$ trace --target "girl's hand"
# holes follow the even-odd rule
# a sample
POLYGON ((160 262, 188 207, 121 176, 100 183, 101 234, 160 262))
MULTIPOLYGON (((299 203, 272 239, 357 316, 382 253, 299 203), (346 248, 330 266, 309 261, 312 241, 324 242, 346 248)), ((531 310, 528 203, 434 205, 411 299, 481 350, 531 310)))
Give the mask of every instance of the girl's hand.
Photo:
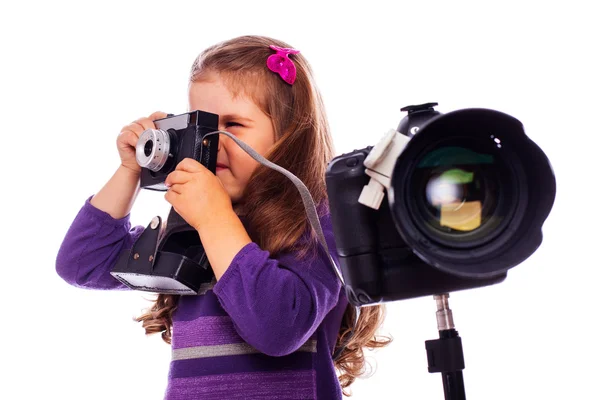
POLYGON ((170 203, 178 214, 191 226, 198 230, 219 222, 223 218, 231 216, 234 212, 230 198, 219 179, 202 164, 191 158, 186 158, 179 163, 174 171, 169 174, 165 180, 165 184, 169 188, 165 195, 165 199, 170 203))
POLYGON ((167 117, 167 114, 163 112, 157 111, 146 117, 139 118, 130 124, 123 127, 117 138, 117 146, 120 158, 121 158, 121 165, 137 173, 141 172, 141 168, 138 164, 135 157, 135 148, 139 137, 144 130, 149 129, 156 129, 155 125, 153 121, 167 117))

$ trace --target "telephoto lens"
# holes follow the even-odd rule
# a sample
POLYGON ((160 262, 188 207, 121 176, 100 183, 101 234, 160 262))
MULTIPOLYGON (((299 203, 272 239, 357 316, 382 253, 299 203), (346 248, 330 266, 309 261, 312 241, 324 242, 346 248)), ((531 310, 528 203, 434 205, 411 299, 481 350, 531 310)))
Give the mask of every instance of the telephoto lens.
POLYGON ((551 208, 555 197, 555 179, 550 163, 540 148, 526 136, 522 124, 513 117, 497 111, 485 109, 463 109, 434 117, 418 129, 396 161, 391 181, 390 202, 392 216, 401 235, 421 258, 444 271, 464 277, 479 278, 497 275, 520 263, 535 251, 542 241, 541 227, 551 208))

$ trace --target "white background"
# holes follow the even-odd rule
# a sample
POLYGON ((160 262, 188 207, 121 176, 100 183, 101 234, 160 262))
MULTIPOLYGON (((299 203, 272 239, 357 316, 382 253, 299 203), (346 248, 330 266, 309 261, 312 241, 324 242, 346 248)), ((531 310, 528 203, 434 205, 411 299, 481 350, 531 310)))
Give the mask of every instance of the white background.
MULTIPOLYGON (((114 139, 122 126, 157 109, 175 113, 185 112, 188 71, 197 53, 211 44, 243 34, 260 34, 282 39, 303 52, 312 65, 325 100, 338 154, 376 143, 383 132, 398 125, 402 106, 436 100, 442 113, 468 107, 492 108, 512 115, 523 121, 527 134, 542 147, 554 165, 558 188, 555 206, 544 227, 545 241, 532 257, 510 272, 506 282, 492 287, 451 294, 450 303, 464 347, 466 392, 469 399, 534 399, 549 398, 598 399, 598 280, 598 171, 599 47, 598 11, 591 2, 519 1, 470 2, 374 1, 363 2, 228 2, 224 1, 164 2, 13 2, 2 5, 0 17, 0 100, 2 124, 2 260, 2 301, 0 399, 161 399, 166 385, 170 348, 157 337, 145 338, 142 328, 130 319, 151 303, 143 293, 87 291, 68 286, 54 272, 55 256, 68 227, 86 198, 101 188, 119 163, 114 139)), ((437 336, 434 301, 428 297, 389 304, 384 332, 396 338, 392 345, 369 356, 378 367, 374 376, 354 384, 354 399, 443 399, 440 374, 428 374, 424 342, 437 336)), ((155 214, 166 215, 168 208, 162 194, 143 192, 132 212, 132 223, 146 225, 155 214)))

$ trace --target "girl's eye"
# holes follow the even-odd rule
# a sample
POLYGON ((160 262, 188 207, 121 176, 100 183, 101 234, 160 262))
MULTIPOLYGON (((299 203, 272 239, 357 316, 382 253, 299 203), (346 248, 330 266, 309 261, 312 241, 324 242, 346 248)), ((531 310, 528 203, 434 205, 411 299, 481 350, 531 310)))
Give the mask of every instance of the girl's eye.
POLYGON ((236 122, 228 122, 224 125, 227 127, 236 126, 241 126, 239 127, 244 126, 236 122))

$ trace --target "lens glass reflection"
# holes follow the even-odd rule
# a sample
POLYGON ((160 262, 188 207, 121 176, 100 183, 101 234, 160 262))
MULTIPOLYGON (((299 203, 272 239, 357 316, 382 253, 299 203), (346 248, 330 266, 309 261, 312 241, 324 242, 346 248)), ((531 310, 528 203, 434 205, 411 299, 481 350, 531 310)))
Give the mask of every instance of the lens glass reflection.
POLYGON ((505 169, 498 162, 492 151, 483 150, 471 144, 437 146, 424 154, 419 161, 411 180, 411 194, 417 215, 415 216, 420 225, 425 227, 428 232, 451 241, 468 241, 480 239, 500 224, 505 216, 499 206, 507 186, 507 182, 503 182, 502 173, 505 169))

